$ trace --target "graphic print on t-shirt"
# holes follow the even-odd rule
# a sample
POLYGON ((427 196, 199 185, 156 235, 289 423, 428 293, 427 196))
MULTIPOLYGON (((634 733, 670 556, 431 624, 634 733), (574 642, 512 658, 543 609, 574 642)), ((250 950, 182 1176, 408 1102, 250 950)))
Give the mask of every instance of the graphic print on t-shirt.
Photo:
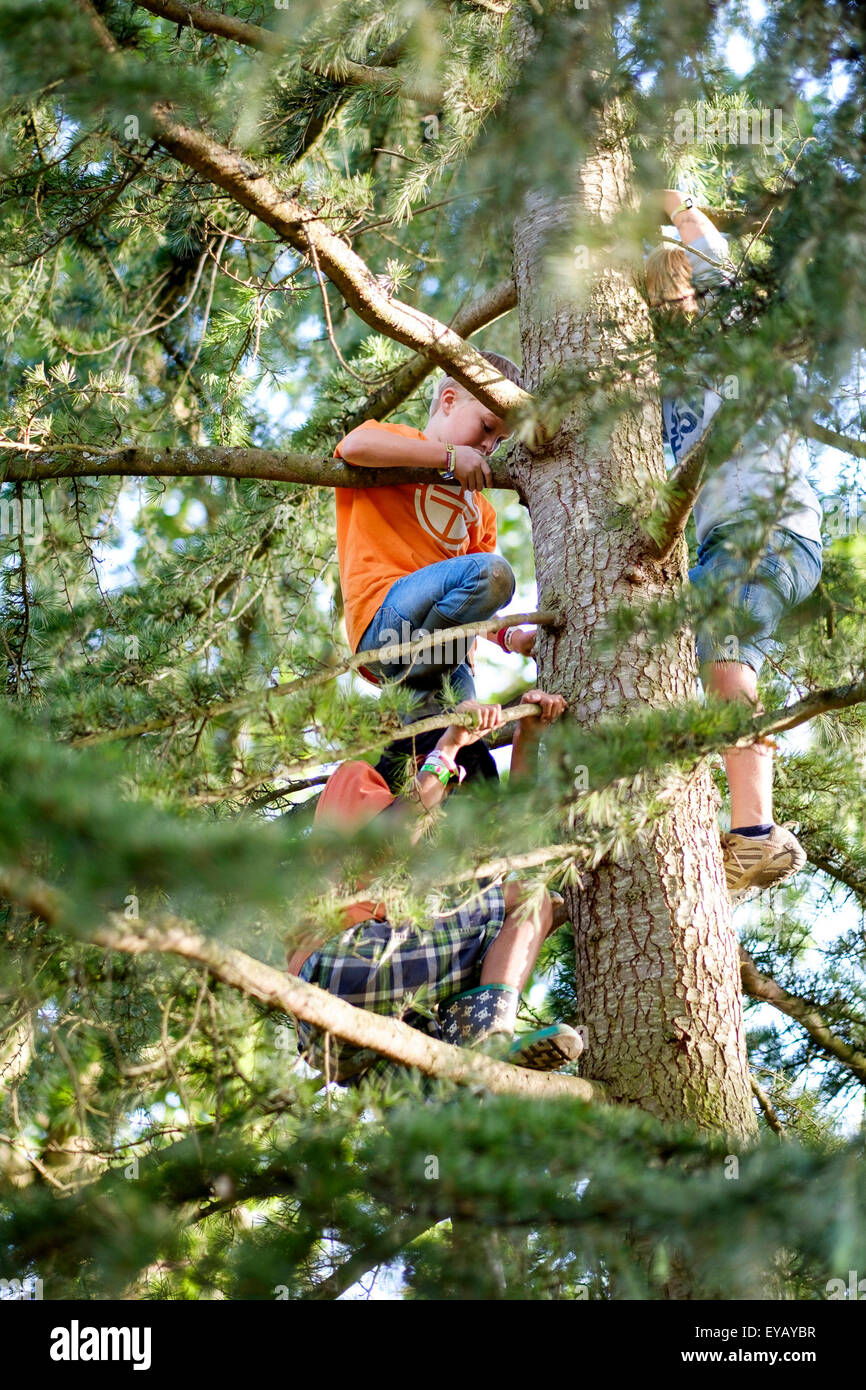
POLYGON ((459 554, 467 538, 470 527, 480 521, 480 513, 474 494, 462 488, 439 483, 418 485, 415 495, 415 509, 418 520, 424 531, 444 547, 459 554))

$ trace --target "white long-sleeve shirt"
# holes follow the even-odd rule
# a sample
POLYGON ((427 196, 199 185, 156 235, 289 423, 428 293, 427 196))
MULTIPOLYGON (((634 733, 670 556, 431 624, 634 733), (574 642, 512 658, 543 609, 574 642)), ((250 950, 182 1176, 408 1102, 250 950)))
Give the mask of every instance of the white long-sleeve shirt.
MULTIPOLYGON (((742 521, 771 507, 778 517, 775 524, 821 544, 822 504, 808 479, 810 463, 805 444, 793 429, 775 428, 767 416, 749 429, 734 454, 711 473, 695 501, 694 514, 698 543, 702 542, 715 526, 742 521)), ((676 464, 685 459, 702 437, 722 403, 722 395, 708 386, 700 398, 665 397, 662 402, 663 432, 676 464)), ((711 234, 682 247, 691 262, 693 287, 700 294, 719 289, 729 279, 726 271, 691 253, 694 249, 727 264, 729 243, 715 228, 711 234)), ((800 384, 806 384, 802 369, 794 365, 800 384)))

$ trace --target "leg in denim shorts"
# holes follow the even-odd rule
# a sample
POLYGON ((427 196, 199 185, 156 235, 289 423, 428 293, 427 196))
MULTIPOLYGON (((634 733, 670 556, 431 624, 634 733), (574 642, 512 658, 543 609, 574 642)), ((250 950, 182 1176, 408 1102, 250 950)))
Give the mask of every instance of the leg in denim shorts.
MULTIPOLYGON (((511 569, 502 557, 489 553, 471 553, 425 567, 396 581, 359 642, 358 651, 404 643, 417 636, 490 618, 512 598, 515 581, 511 569)), ((377 678, 401 679, 408 685, 426 690, 434 689, 445 675, 449 678, 460 700, 475 697, 475 686, 466 655, 474 640, 470 638, 449 643, 446 639, 438 652, 435 648, 409 662, 375 663, 366 668, 377 678)))
POLYGON ((736 661, 750 666, 758 675, 766 657, 781 645, 772 640, 781 619, 814 591, 822 573, 822 550, 820 544, 783 528, 773 528, 756 563, 748 564, 735 548, 742 545, 743 529, 739 522, 714 527, 699 547, 696 565, 689 572, 690 582, 697 587, 716 590, 725 603, 724 611, 708 616, 697 629, 697 652, 700 665, 715 661, 736 661))

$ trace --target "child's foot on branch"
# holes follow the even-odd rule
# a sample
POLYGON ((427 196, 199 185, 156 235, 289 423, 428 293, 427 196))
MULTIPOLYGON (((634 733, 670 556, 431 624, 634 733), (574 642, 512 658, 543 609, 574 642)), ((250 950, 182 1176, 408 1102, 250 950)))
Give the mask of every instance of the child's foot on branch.
POLYGON ((789 878, 804 866, 807 855, 787 825, 773 825, 766 829, 762 826, 738 828, 721 836, 721 840, 728 892, 732 894, 751 888, 763 889, 789 878))
POLYGON ((457 1046, 475 1046, 502 1060, 519 1066, 542 1071, 555 1070, 579 1057, 583 1050, 582 1039, 576 1031, 566 1025, 557 1024, 514 1037, 514 1031, 519 995, 514 987, 502 985, 487 985, 461 992, 440 1004, 438 1014, 444 1041, 457 1046))

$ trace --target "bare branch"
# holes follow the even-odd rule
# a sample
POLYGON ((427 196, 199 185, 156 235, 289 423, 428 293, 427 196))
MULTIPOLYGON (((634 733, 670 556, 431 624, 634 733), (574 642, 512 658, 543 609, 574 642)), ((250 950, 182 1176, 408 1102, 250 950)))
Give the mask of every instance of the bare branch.
MULTIPOLYGON (((340 421, 340 428, 345 435, 367 419, 384 419, 400 406, 435 369, 435 365, 423 354, 417 354, 399 368, 392 379, 380 389, 371 393, 361 407, 340 421)), ((458 311, 448 325, 462 337, 467 338, 517 306, 517 293, 514 281, 508 280, 500 283, 458 311)), ((495 486, 510 486, 496 481, 495 486)))
POLYGON ((770 977, 759 971, 750 953, 741 946, 740 952, 742 984, 745 992, 754 998, 770 1004, 799 1023, 822 1052, 844 1063, 860 1081, 866 1083, 866 1054, 851 1046, 834 1034, 814 1004, 786 990, 770 977))
MULTIPOLYGON (((216 476, 259 479, 315 486, 353 488, 381 487, 431 481, 435 475, 431 469, 361 468, 331 457, 318 457, 289 451, 236 447, 177 445, 154 449, 131 446, 116 451, 95 446, 61 444, 51 447, 28 446, 16 441, 0 441, 0 481, 19 481, 68 477, 153 476, 216 476)), ((494 487, 513 487, 505 461, 490 460, 494 487)))
POLYGON ((785 1136, 785 1130, 768 1097, 752 1074, 750 1078, 751 1088, 770 1127, 781 1139, 785 1136))
POLYGON ((866 458, 866 440, 854 439, 848 436, 829 429, 813 421, 807 423, 804 427, 804 433, 814 440, 861 458, 866 458))

